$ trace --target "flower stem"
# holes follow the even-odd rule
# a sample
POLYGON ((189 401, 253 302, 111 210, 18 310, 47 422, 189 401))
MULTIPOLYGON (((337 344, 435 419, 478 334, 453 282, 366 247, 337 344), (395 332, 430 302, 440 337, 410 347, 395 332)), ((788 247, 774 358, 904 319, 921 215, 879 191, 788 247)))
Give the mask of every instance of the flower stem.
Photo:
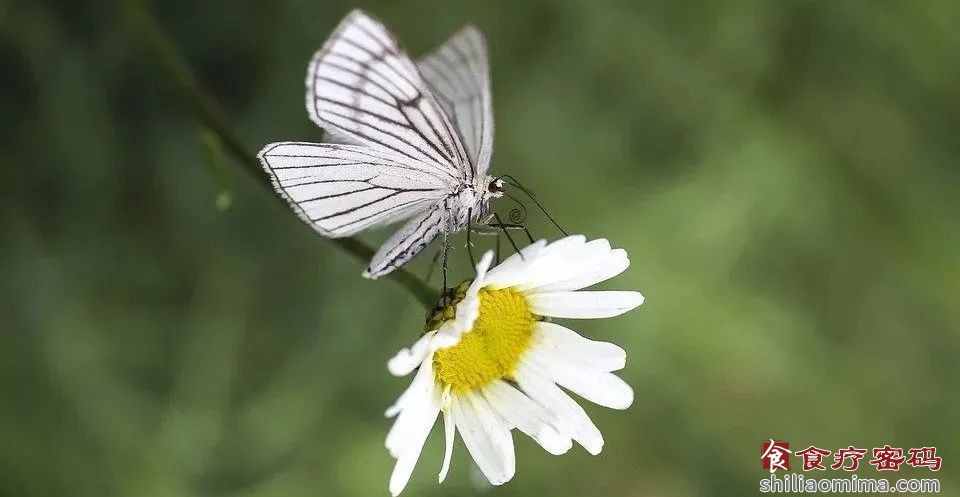
MULTIPOLYGON (((215 98, 203 89, 183 56, 170 39, 142 0, 125 0, 127 20, 134 32, 141 36, 147 47, 171 76, 180 94, 189 104, 196 117, 220 139, 226 152, 263 187, 271 193, 271 197, 283 203, 277 195, 254 153, 245 146, 233 129, 215 98)), ((437 295, 427 283, 404 268, 398 268, 386 277, 401 285, 429 310, 437 302, 437 295)), ((365 264, 374 254, 374 250, 367 244, 354 238, 327 239, 365 264)))

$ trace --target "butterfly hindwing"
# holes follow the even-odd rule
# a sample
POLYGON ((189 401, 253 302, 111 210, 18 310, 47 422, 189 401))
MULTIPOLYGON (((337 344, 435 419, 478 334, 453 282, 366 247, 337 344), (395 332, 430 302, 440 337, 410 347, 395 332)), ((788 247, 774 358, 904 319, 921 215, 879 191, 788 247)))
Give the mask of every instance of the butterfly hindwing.
POLYGON ((402 266, 420 252, 428 244, 435 239, 444 227, 444 206, 439 202, 428 210, 412 218, 386 241, 381 246, 372 259, 367 269, 363 275, 369 278, 376 278, 392 271, 396 268, 402 266))
POLYGON ((473 164, 473 174, 481 176, 486 174, 492 154, 494 128, 487 45, 482 32, 474 26, 468 25, 456 33, 442 45, 418 61, 418 67, 444 109, 457 128, 473 164))

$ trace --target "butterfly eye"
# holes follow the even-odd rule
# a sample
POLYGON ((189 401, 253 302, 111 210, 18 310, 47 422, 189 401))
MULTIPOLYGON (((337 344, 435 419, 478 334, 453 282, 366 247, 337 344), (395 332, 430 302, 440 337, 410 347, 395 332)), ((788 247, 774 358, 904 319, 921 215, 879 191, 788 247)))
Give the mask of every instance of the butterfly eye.
POLYGON ((503 191, 502 185, 502 181, 500 179, 496 179, 491 181, 488 185, 488 191, 491 193, 499 193, 503 191))

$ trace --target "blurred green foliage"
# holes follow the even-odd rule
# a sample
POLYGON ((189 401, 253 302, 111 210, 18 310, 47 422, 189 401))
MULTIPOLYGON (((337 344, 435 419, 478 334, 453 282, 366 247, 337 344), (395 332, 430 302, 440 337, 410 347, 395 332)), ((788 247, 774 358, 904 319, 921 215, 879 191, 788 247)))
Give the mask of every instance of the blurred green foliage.
MULTIPOLYGON (((960 493, 958 419, 960 256, 960 139, 960 12, 955 1, 751 1, 715 2, 542 0, 438 3, 419 1, 363 3, 392 27, 414 55, 424 53, 468 20, 484 28, 491 44, 497 129, 493 171, 512 173, 535 189, 565 226, 628 249, 633 266, 605 287, 642 290, 648 302, 625 317, 571 325, 590 337, 619 343, 629 352, 624 377, 635 387, 637 402, 625 412, 586 407, 608 441, 596 459, 578 448, 554 458, 518 434, 518 476, 504 487, 486 490, 472 485, 469 459, 459 441, 449 482, 436 485, 442 447, 435 432, 404 495, 694 496, 756 494, 760 441, 774 436, 802 447, 937 446, 944 470, 904 470, 886 477, 941 477, 946 495, 960 493)), ((0 3, 0 122, 3 157, 0 192, 0 496, 384 496, 392 461, 381 445, 388 425, 381 415, 408 382, 386 374, 385 359, 417 338, 425 312, 397 284, 362 280, 360 264, 317 236, 228 159, 212 173, 200 126, 113 2, 17 1, 0 3)), ((165 0, 153 6, 165 27, 253 151, 270 140, 319 138, 302 107, 305 63, 352 4, 301 0, 258 2, 165 0)), ((538 236, 557 236, 543 219, 531 213, 530 225, 538 236)), ((460 249, 454 274, 469 274, 460 249)), ((430 255, 422 255, 412 268, 423 275, 430 255)))

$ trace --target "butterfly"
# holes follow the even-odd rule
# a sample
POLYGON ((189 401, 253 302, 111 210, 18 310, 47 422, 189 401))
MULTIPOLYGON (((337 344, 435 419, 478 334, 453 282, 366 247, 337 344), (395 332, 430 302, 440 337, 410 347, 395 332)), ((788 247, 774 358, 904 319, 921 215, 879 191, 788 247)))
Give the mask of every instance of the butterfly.
POLYGON ((493 119, 487 49, 483 34, 471 25, 464 27, 434 51, 414 63, 395 36, 377 19, 357 9, 347 15, 309 63, 306 80, 306 106, 311 120, 326 131, 326 143, 282 142, 268 144, 258 155, 275 188, 301 218, 322 235, 335 238, 347 237, 372 228, 406 221, 376 252, 362 276, 369 278, 384 276, 407 262, 438 236, 443 236, 444 268, 449 237, 475 222, 487 223, 493 215, 490 202, 504 194, 502 179, 487 174, 493 148, 493 119))

